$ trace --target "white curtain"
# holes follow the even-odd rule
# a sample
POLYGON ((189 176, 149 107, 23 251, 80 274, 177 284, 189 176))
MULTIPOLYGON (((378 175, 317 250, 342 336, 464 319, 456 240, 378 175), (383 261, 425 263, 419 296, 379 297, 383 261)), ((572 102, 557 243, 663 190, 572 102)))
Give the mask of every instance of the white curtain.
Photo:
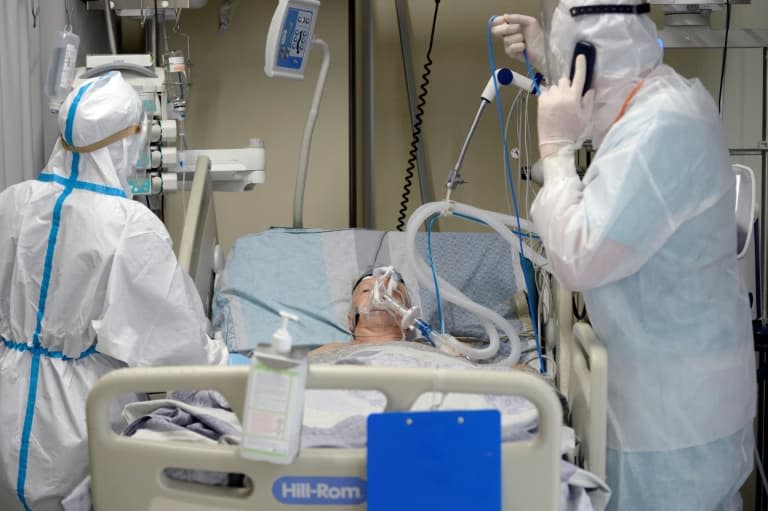
POLYGON ((32 10, 41 3, 36 0, 1 0, 0 5, 0 189, 36 176, 44 165, 43 129, 42 77, 47 70, 41 70, 40 26, 39 19, 36 28, 32 10))

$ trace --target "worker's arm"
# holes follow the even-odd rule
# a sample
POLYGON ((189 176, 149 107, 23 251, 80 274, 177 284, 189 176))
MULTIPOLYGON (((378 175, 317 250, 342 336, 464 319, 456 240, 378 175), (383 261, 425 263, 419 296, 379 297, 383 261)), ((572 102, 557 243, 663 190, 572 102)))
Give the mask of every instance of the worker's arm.
POLYGON ((200 298, 190 277, 181 269, 173 252, 171 241, 163 225, 148 210, 132 220, 126 229, 113 262, 107 287, 106 302, 102 317, 92 323, 96 333, 98 351, 123 361, 130 366, 180 365, 189 364, 227 364, 228 351, 224 343, 208 337, 208 321, 205 316, 200 298))
POLYGON ((576 174, 572 153, 563 151, 544 160, 544 184, 532 207, 532 216, 537 230, 542 237, 555 275, 571 290, 583 290, 598 287, 635 273, 663 246, 680 225, 729 192, 727 161, 719 163, 703 160, 718 152, 701 150, 703 146, 720 142, 712 137, 711 126, 700 126, 678 116, 663 112, 652 121, 646 121, 643 115, 627 118, 618 131, 610 134, 582 183, 576 174), (712 172, 713 165, 723 167, 723 173, 712 172))

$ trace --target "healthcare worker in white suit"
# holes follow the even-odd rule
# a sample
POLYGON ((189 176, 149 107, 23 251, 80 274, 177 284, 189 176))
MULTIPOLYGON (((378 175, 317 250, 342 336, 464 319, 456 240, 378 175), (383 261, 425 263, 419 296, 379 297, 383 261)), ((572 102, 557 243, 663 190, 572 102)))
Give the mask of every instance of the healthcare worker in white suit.
POLYGON ((663 63, 656 30, 641 0, 562 0, 544 13, 548 35, 533 17, 509 14, 495 19, 494 33, 503 39, 507 54, 521 59, 524 48, 531 62, 556 80, 538 100, 538 134, 545 181, 533 204, 531 214, 557 278, 570 290, 582 291, 592 325, 608 350, 608 428, 607 479, 613 493, 609 509, 695 511, 741 509, 739 489, 752 469, 756 382, 749 306, 736 264, 735 179, 730 167, 726 138, 716 105, 698 80, 686 80, 663 63), (591 91, 582 97, 586 68, 584 57, 578 58, 573 83, 568 78, 575 43, 588 40, 597 50, 591 91), (582 181, 575 172, 574 153, 588 136, 598 149, 582 181))
POLYGON ((226 364, 227 347, 207 337, 207 322, 193 282, 178 265, 167 230, 157 217, 143 205, 130 199, 127 179, 134 168, 147 129, 139 97, 117 72, 86 82, 67 97, 57 118, 61 135, 40 178, 11 186, 0 194, 0 406, 0 507, 4 511, 25 510, 44 511, 61 509, 60 501, 88 474, 85 404, 88 392, 100 377, 116 368, 184 364, 226 364))

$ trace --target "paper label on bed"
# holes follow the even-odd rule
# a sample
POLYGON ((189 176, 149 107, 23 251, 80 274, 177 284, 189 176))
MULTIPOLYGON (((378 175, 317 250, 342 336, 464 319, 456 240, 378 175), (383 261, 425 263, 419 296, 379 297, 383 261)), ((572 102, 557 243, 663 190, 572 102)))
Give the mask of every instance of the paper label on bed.
POLYGON ((240 452, 245 458, 282 464, 290 464, 298 453, 304 398, 304 387, 306 376, 306 365, 304 361, 294 363, 288 367, 275 367, 264 362, 257 357, 249 374, 243 422, 243 435, 240 452))
POLYGON ((367 493, 367 483, 364 479, 352 477, 304 477, 286 476, 275 480, 272 487, 272 495, 278 502, 288 505, 359 505, 366 503, 367 493))

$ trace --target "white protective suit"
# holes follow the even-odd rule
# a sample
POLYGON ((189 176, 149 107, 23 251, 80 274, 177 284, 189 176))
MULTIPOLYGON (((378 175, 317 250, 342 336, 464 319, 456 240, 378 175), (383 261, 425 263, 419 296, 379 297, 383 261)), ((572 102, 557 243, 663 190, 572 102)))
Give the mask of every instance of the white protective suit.
POLYGON ((571 16, 568 9, 576 5, 615 4, 634 5, 639 1, 562 0, 552 16, 549 58, 559 59, 561 69, 568 69, 575 41, 588 40, 596 47, 595 106, 590 134, 599 148, 582 182, 575 171, 572 145, 543 160, 544 184, 532 207, 532 216, 556 276, 568 288, 583 292, 591 322, 608 350, 608 482, 613 491, 612 510, 707 510, 740 508, 738 490, 752 468, 752 421, 755 414, 755 367, 747 292, 741 282, 736 260, 735 179, 731 171, 725 135, 715 104, 698 80, 686 80, 662 63, 655 27, 647 16, 614 14, 571 16), (625 104, 624 114, 614 122, 625 104))
MULTIPOLYGON (((0 510, 61 510, 59 502, 88 474, 85 405, 88 391, 100 377, 117 367, 227 363, 227 348, 207 337, 207 321, 194 285, 177 264, 168 233, 158 218, 143 205, 125 197, 126 178, 138 155, 139 135, 134 134, 91 152, 73 153, 59 140, 40 178, 7 188, 0 197, 0 345, 0 510)), ((75 149, 88 146, 140 123, 143 116, 141 100, 119 73, 114 73, 89 81, 68 96, 58 117, 62 138, 75 149)))

